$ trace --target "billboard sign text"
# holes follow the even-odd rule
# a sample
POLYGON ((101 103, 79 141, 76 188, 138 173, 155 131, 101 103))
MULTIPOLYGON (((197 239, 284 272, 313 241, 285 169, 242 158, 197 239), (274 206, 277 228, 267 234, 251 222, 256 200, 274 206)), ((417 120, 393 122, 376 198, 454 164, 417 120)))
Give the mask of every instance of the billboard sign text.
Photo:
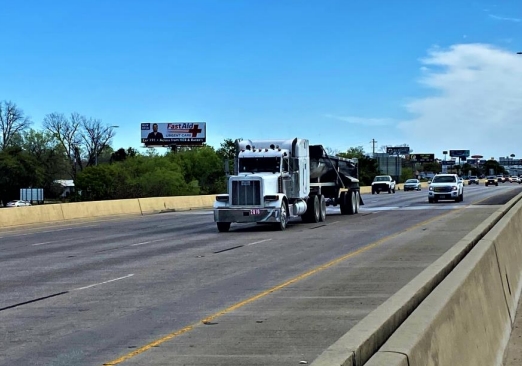
POLYGON ((422 163, 427 162, 434 162, 434 154, 410 154, 410 161, 414 162, 418 162, 422 163))
POLYGON ((410 150, 410 147, 398 146, 400 147, 387 147, 386 150, 387 154, 390 155, 405 155, 409 154, 410 150))
POLYGON ((470 156, 470 150, 450 150, 450 157, 459 157, 461 158, 466 157, 466 158, 470 156))
POLYGON ((206 140, 206 122, 170 122, 166 123, 141 123, 141 142, 148 146, 190 145, 202 145, 206 140))

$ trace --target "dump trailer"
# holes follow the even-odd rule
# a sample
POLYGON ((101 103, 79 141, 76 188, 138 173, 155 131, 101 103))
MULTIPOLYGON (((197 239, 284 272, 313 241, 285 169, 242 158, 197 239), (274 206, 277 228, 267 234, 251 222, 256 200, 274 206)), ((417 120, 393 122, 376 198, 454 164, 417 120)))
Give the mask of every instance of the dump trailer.
POLYGON ((360 194, 360 183, 358 177, 358 159, 347 159, 328 155, 322 145, 310 145, 307 139, 294 138, 286 140, 235 140, 236 154, 234 164, 234 172, 228 179, 228 193, 217 195, 214 205, 214 219, 220 232, 228 232, 232 223, 261 223, 271 224, 279 230, 285 230, 290 218, 300 216, 304 222, 320 222, 326 219, 326 205, 339 206, 341 214, 346 215, 357 214, 360 206, 364 204, 360 194))

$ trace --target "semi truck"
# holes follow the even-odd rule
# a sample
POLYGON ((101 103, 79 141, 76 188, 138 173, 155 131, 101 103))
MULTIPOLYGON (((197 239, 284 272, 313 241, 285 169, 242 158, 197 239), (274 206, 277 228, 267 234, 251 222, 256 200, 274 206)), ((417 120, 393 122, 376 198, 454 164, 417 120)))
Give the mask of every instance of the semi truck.
POLYGON ((235 141, 234 173, 228 177, 227 194, 217 194, 213 208, 214 218, 219 232, 228 232, 232 223, 246 223, 271 224, 278 230, 285 230, 290 218, 301 216, 303 222, 316 223, 326 220, 326 205, 340 206, 341 215, 350 215, 357 214, 361 205, 364 205, 360 192, 360 183, 358 177, 358 160, 329 156, 322 145, 310 145, 308 139, 294 138, 275 140, 257 140, 243 139, 235 141))

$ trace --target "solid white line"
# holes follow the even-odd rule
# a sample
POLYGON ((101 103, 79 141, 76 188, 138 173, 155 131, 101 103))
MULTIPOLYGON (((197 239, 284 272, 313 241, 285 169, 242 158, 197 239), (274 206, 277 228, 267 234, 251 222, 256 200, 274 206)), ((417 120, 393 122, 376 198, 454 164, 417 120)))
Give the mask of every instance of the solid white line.
POLYGON ((161 241, 168 240, 166 239, 157 239, 155 240, 147 241, 133 244, 130 246, 136 246, 148 244, 161 241))
POLYGON ((38 246, 52 243, 54 242, 41 242, 43 243, 37 243, 31 245, 33 246, 38 246))
POLYGON ((273 240, 271 239, 264 239, 266 240, 262 240, 247 244, 246 246, 249 246, 265 242, 273 240))
POLYGON ((74 289, 72 290, 82 290, 90 288, 96 286, 109 283, 112 282, 128 278, 134 276, 134 274, 130 274, 119 278, 113 279, 106 281, 90 285, 87 286, 74 289))

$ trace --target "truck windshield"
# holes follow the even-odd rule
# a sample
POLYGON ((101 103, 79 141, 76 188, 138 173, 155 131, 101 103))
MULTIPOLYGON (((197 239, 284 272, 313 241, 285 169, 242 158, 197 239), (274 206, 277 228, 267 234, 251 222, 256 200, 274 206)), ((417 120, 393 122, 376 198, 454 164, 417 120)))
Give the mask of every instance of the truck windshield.
POLYGON ((456 178, 453 176, 437 176, 433 178, 432 183, 452 183, 456 182, 456 178))
POLYGON ((382 176, 378 176, 374 178, 374 181, 389 181, 391 180, 390 177, 382 176))
POLYGON ((262 172, 272 172, 272 173, 281 171, 281 157, 264 157, 262 158, 244 158, 240 159, 239 164, 239 172, 249 172, 253 173, 262 172))

